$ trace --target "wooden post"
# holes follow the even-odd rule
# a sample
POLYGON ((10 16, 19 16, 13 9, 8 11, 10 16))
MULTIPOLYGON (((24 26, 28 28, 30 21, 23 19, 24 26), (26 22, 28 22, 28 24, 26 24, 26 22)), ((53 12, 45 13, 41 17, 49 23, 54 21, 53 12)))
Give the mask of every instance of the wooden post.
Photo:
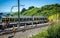
POLYGON ((15 17, 14 19, 14 24, 15 22, 15 17))
POLYGON ((38 19, 36 19, 36 26, 37 28, 38 19))
POLYGON ((34 17, 32 15, 32 27, 33 25, 34 17))
POLYGON ((10 17, 9 19, 9 24, 10 22, 10 17))

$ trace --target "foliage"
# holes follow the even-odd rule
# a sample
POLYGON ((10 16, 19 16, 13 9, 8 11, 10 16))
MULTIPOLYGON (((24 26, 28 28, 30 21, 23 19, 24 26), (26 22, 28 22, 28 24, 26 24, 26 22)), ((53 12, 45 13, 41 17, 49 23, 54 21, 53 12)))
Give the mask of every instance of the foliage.
POLYGON ((23 13, 21 14, 27 16, 31 16, 35 14, 36 14, 36 13, 38 10, 38 8, 33 8, 33 9, 26 11, 23 13))
POLYGON ((47 32, 48 31, 44 31, 40 33, 39 33, 36 35, 34 36, 33 34, 31 38, 44 38, 48 35, 47 32))
MULTIPOLYGON (((47 5, 43 6, 40 8, 39 8, 32 6, 27 9, 25 10, 27 11, 23 11, 21 14, 20 12, 20 15, 27 16, 33 16, 31 15, 36 16, 45 16, 49 17, 50 16, 58 13, 59 15, 60 13, 60 4, 50 4, 52 5, 47 5)), ((14 13, 13 14, 13 15, 17 15, 19 13, 16 12, 14 13)), ((25 9, 25 8, 24 7, 24 9, 25 9)))
POLYGON ((27 9, 29 10, 35 7, 33 6, 31 6, 27 9))
POLYGON ((59 14, 55 14, 48 17, 49 22, 50 21, 54 20, 52 19, 57 19, 59 16, 59 14))
POLYGON ((39 33, 39 34, 33 36, 30 38, 60 38, 60 22, 56 23, 51 24, 47 30, 39 33))
POLYGON ((26 11, 26 9, 24 7, 21 12, 22 13, 26 11))
POLYGON ((48 36, 45 38, 60 38, 60 22, 58 23, 52 24, 52 26, 49 26, 48 31, 47 29, 48 33, 48 36))

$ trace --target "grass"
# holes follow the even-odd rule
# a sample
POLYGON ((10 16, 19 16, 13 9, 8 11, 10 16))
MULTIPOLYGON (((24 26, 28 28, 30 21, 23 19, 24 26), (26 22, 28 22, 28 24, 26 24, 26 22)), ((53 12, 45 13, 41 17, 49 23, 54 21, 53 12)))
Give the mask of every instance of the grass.
POLYGON ((51 24, 47 30, 41 32, 36 35, 34 35, 30 38, 60 38, 60 22, 56 23, 58 22, 51 24))

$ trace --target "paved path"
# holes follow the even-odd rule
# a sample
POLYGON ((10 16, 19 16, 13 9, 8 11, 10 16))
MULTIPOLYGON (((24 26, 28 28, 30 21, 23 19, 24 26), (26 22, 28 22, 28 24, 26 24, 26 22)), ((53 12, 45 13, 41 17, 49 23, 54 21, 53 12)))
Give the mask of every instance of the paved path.
MULTIPOLYGON (((13 38, 29 38, 31 36, 36 34, 40 32, 44 29, 47 29, 49 27, 47 26, 43 27, 33 29, 27 30, 24 32, 20 31, 22 32, 17 32, 13 38)), ((7 38, 12 35, 14 34, 12 32, 11 34, 3 35, 0 36, 0 38, 7 38)))

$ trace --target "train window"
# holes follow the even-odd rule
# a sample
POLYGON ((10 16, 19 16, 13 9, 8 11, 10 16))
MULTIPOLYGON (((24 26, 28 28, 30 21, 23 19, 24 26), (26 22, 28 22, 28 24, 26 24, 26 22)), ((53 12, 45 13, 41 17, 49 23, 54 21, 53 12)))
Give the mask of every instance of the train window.
POLYGON ((26 21, 26 18, 23 18, 22 21, 26 21))
POLYGON ((32 21, 32 18, 30 18, 30 21, 32 21))
POLYGON ((14 18, 12 18, 11 21, 14 22, 14 18))
POLYGON ((40 18, 37 18, 37 20, 40 20, 40 18))
POLYGON ((40 18, 40 20, 43 20, 43 18, 40 18))
POLYGON ((23 21, 23 18, 20 18, 20 21, 23 21))
POLYGON ((36 20, 36 18, 33 19, 36 20))
POLYGON ((39 20, 39 18, 35 18, 34 20, 39 20))
POLYGON ((16 17, 15 21, 17 22, 18 20, 16 17))
POLYGON ((30 18, 27 18, 27 21, 30 21, 30 18))
POLYGON ((47 18, 44 19, 47 20, 47 18))

